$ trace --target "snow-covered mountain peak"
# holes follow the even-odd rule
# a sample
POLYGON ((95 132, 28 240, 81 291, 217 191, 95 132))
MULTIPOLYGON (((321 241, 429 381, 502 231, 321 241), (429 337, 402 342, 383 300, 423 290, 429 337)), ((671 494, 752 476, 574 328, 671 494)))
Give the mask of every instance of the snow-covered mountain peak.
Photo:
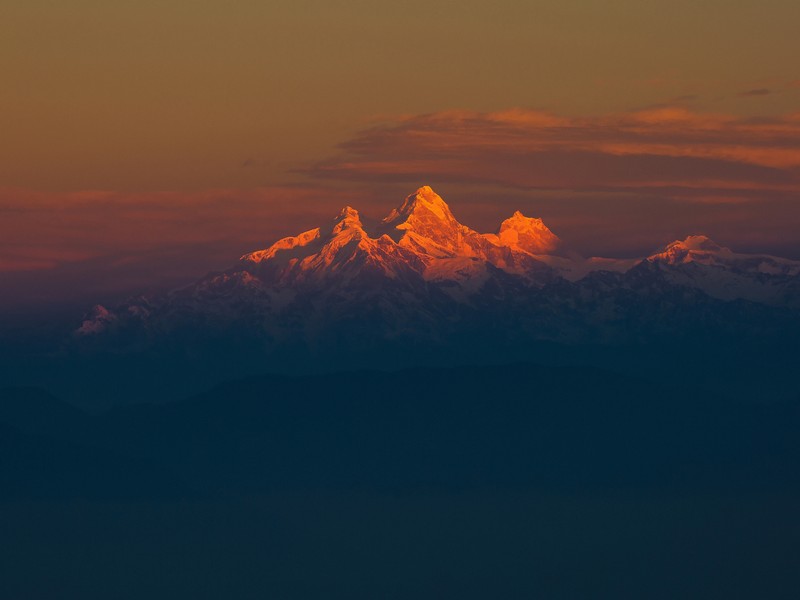
POLYGON ((692 250, 713 252, 728 251, 729 253, 730 250, 718 244, 705 235, 689 235, 684 240, 673 242, 673 243, 692 250))
POLYGON ((679 265, 696 264, 718 267, 741 274, 793 276, 800 274, 800 261, 783 258, 762 254, 750 254, 738 253, 716 243, 704 235, 693 235, 681 240, 670 243, 660 252, 650 256, 647 261, 675 266, 679 265))
POLYGON ((669 244, 660 251, 648 257, 645 262, 657 266, 664 277, 673 284, 696 288, 715 298, 726 300, 743 299, 768 304, 792 303, 790 289, 800 272, 800 262, 766 255, 738 253, 716 243, 704 235, 693 235, 669 244))
POLYGON ((733 253, 729 248, 723 247, 704 235, 691 235, 682 240, 676 240, 667 245, 660 251, 648 257, 649 261, 675 265, 695 262, 710 264, 715 262, 722 257, 733 257, 733 253))
POLYGON ((428 186, 422 186, 414 193, 406 197, 402 205, 391 212, 383 221, 384 225, 389 225, 399 230, 406 230, 421 226, 429 228, 444 225, 451 225, 457 222, 446 202, 428 186))
POLYGON ((545 225, 541 219, 527 217, 519 211, 515 211, 512 217, 503 221, 496 237, 496 243, 502 246, 506 246, 514 250, 536 255, 549 254, 556 250, 561 244, 561 240, 545 225))
MULTIPOLYGON (((383 231, 402 246, 410 248, 417 252, 434 257, 440 257, 456 255, 471 256, 475 254, 472 242, 478 240, 480 235, 459 223, 444 200, 428 186, 423 186, 414 193, 406 197, 402 205, 390 213, 382 222, 383 231)), ((482 239, 478 243, 486 243, 482 239)))

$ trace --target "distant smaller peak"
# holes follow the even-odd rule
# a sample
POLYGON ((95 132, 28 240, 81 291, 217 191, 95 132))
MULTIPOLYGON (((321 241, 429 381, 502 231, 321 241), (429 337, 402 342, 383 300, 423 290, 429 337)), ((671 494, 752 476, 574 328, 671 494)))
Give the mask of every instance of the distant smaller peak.
POLYGON ((682 240, 676 240, 667 245, 663 250, 666 251, 673 249, 684 249, 690 251, 715 252, 727 251, 728 249, 718 244, 705 235, 690 235, 682 240))
POLYGON ((691 235, 684 239, 683 243, 688 247, 709 251, 716 250, 724 250, 725 248, 712 240, 708 236, 702 235, 691 235))
POLYGON ((518 210, 516 210, 511 217, 503 223, 522 223, 540 226, 543 226, 543 222, 540 218, 532 217, 528 217, 518 210))
POLYGON ((497 237, 501 245, 521 250, 533 254, 548 254, 556 250, 561 244, 561 240, 539 218, 527 217, 518 210, 501 224, 497 237))
POLYGON ((715 256, 731 254, 731 250, 718 244, 705 235, 689 235, 685 239, 673 241, 648 258, 651 262, 659 262, 673 265, 698 261, 702 262, 710 259, 715 256))

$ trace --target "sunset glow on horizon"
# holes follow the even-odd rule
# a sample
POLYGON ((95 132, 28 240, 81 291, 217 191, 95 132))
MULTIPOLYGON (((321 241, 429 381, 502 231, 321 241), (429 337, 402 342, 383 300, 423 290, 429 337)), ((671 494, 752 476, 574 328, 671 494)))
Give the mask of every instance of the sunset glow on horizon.
POLYGON ((732 247, 800 258, 800 74, 795 67, 800 45, 792 24, 800 21, 798 3, 780 0, 766 8, 755 2, 679 2, 661 10, 630 0, 602 4, 504 1, 496 3, 412 2, 396 7, 352 0, 332 6, 321 2, 146 2, 126 6, 79 0, 64 3, 12 0, 0 12, 0 67, 5 75, 0 97, 0 283, 20 299, 37 272, 54 271, 54 279, 76 277, 90 287, 131 290, 149 277, 156 286, 175 281, 188 260, 193 275, 225 265, 230 258, 325 220, 349 203, 377 217, 422 184, 434 185, 469 226, 489 231, 516 209, 539 217, 584 255, 637 256, 689 234, 704 233, 732 247))

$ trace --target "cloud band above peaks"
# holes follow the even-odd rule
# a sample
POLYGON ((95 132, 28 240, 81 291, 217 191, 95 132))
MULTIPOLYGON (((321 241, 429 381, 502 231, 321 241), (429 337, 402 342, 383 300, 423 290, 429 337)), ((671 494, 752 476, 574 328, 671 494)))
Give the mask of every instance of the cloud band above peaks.
POLYGON ((705 201, 724 197, 745 200, 771 195, 796 195, 800 189, 800 114, 771 119, 746 119, 725 115, 695 113, 681 107, 664 107, 610 116, 584 117, 563 117, 545 112, 519 109, 488 113, 450 111, 404 118, 384 126, 367 129, 341 145, 342 154, 314 166, 309 172, 319 178, 373 181, 435 180, 462 183, 485 183, 525 189, 558 189, 582 191, 630 191, 705 201))

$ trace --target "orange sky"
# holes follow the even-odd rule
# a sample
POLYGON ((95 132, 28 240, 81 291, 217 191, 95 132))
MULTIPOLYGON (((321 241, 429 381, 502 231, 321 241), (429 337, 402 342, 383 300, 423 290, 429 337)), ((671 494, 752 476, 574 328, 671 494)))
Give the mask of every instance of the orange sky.
POLYGON ((77 278, 87 290, 134 289, 149 282, 167 284, 230 263, 238 254, 310 225, 350 203, 378 216, 422 184, 433 185, 467 224, 488 231, 516 208, 542 218, 562 237, 586 253, 636 254, 688 233, 704 232, 737 249, 758 249, 800 257, 800 35, 800 3, 790 0, 724 2, 720 0, 561 2, 409 0, 403 3, 300 0, 211 0, 111 3, 94 0, 5 0, 0 8, 0 287, 4 298, 54 297, 39 281, 48 272, 60 290, 77 278))

